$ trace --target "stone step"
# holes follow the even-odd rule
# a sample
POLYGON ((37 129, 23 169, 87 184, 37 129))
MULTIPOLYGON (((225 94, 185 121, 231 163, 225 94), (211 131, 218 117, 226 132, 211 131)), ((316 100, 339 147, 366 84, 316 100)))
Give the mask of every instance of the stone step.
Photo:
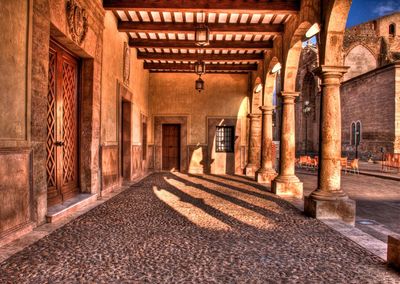
POLYGON ((64 202, 65 203, 55 205, 48 208, 48 211, 46 216, 46 220, 48 223, 52 223, 63 218, 68 216, 74 212, 78 211, 79 210, 86 205, 93 202, 97 200, 97 194, 80 194, 76 196, 64 202))

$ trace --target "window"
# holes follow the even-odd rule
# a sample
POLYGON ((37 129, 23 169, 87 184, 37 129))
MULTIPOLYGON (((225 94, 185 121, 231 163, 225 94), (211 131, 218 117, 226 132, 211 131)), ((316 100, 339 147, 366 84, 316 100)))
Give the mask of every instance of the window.
POLYGON ((235 138, 234 131, 234 127, 232 126, 217 126, 216 131, 216 152, 234 152, 234 136, 235 138))
POLYGON ((394 30, 396 30, 395 25, 396 24, 390 24, 389 27, 389 35, 391 36, 395 36, 396 31, 394 30))
POLYGON ((351 127, 351 139, 350 144, 356 146, 357 146, 360 144, 362 135, 361 122, 359 121, 355 122, 352 122, 351 127))
POLYGON ((142 157, 144 157, 141 159, 146 160, 147 158, 147 124, 148 123, 144 122, 142 124, 142 153, 143 153, 142 157))
POLYGON ((356 124, 355 140, 357 146, 358 145, 359 145, 361 141, 361 123, 359 120, 356 124))

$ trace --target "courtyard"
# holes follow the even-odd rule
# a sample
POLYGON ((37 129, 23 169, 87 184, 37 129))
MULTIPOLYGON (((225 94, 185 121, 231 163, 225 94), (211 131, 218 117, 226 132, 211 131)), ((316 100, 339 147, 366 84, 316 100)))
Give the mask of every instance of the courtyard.
MULTIPOLYGON (((240 176, 189 175, 180 173, 155 173, 126 190, 4 261, 0 265, 0 283, 7 283, 399 283, 400 275, 386 266, 385 262, 316 219, 307 217, 288 202, 268 192, 265 187, 240 176)), ((344 184, 349 184, 349 195, 356 198, 356 189, 351 186, 362 180, 366 183, 382 181, 378 178, 344 177, 344 184)), ((358 214, 364 218, 377 217, 364 214, 365 206, 360 202, 358 214)), ((381 200, 375 198, 371 190, 365 197, 380 204, 381 200)), ((395 231, 399 228, 386 224, 395 231)), ((387 182, 385 188, 395 185, 387 182)))

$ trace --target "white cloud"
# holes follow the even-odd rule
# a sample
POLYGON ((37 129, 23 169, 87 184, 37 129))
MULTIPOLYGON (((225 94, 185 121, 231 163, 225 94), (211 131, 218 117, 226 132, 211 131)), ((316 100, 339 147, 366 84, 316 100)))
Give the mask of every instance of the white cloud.
POLYGON ((400 2, 397 0, 389 0, 385 1, 380 1, 380 4, 379 2, 373 12, 379 16, 383 16, 397 11, 400 11, 400 2))

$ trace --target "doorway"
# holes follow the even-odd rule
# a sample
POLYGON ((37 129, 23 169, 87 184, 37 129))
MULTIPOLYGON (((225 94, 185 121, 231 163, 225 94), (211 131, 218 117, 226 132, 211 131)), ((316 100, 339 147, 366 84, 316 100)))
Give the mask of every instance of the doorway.
POLYGON ((55 42, 51 41, 49 53, 49 65, 47 113, 47 139, 46 143, 47 157, 46 165, 47 179, 48 206, 50 206, 61 203, 79 193, 78 154, 79 145, 78 136, 78 85, 79 63, 77 59, 55 42))
POLYGON ((121 133, 121 153, 122 157, 121 162, 122 176, 124 180, 131 180, 131 153, 132 149, 131 136, 131 113, 132 109, 130 101, 122 100, 122 108, 121 116, 122 114, 121 133))
POLYGON ((180 124, 163 124, 162 127, 162 169, 169 171, 180 171, 180 135, 181 133, 180 128, 180 124))

